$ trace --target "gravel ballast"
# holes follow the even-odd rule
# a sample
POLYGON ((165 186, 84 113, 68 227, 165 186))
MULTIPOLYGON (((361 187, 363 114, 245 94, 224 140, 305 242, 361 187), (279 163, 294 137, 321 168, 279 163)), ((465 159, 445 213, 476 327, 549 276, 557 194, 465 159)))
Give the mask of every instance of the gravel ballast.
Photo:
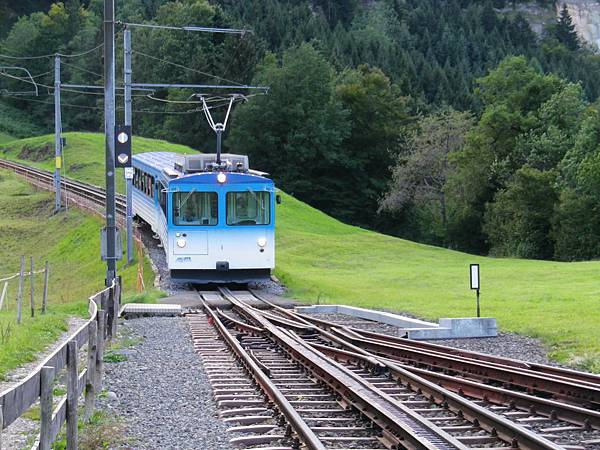
POLYGON ((123 323, 120 330, 121 335, 135 345, 116 351, 126 357, 126 361, 115 363, 105 363, 104 388, 106 392, 99 401, 99 407, 121 418, 126 431, 126 443, 123 448, 142 449, 182 449, 231 450, 223 423, 219 421, 210 385, 199 358, 194 352, 187 322, 182 318, 154 318, 134 319, 123 323))
MULTIPOLYGON (((548 350, 541 340, 520 334, 499 332, 497 337, 452 339, 426 340, 431 343, 475 352, 484 353, 535 363, 557 365, 549 360, 547 354, 548 350)), ((349 326, 394 336, 402 335, 403 331, 395 326, 368 320, 344 314, 311 314, 313 317, 345 324, 349 326)), ((408 317, 419 318, 409 314, 399 313, 408 317)))

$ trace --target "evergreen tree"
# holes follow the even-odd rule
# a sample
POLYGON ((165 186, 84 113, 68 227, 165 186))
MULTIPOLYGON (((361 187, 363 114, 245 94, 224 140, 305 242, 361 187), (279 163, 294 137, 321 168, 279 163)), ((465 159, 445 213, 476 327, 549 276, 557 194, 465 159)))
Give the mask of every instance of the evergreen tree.
POLYGON ((571 50, 577 50, 580 45, 576 30, 566 4, 563 4, 555 29, 555 38, 571 50))

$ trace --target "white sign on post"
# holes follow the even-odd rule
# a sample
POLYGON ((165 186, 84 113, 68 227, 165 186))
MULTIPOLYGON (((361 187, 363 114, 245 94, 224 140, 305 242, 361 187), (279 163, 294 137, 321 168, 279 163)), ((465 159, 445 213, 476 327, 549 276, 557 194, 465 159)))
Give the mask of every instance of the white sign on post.
POLYGON ((470 286, 472 290, 479 290, 480 288, 479 264, 471 264, 470 267, 470 286))
POLYGON ((133 179, 134 173, 134 168, 132 167, 125 167, 124 169, 124 173, 125 179, 133 179))

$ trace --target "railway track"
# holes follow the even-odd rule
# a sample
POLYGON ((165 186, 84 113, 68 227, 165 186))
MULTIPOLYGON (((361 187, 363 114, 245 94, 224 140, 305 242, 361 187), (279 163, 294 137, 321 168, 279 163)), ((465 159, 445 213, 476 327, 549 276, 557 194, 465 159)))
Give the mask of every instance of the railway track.
MULTIPOLYGON (((77 201, 78 203, 82 200, 91 204, 97 207, 104 207, 106 199, 105 190, 100 187, 66 178, 62 177, 61 181, 62 197, 69 201, 77 201)), ((53 174, 48 171, 27 166, 23 164, 11 161, 0 159, 0 168, 10 170, 17 174, 22 176, 37 186, 47 190, 54 190, 54 183, 53 174)), ((117 214, 124 216, 126 213, 126 196, 117 193, 116 198, 116 204, 117 214)))
MULTIPOLYGON (((543 398, 419 368, 410 367, 391 358, 379 356, 335 334, 333 329, 326 330, 292 314, 285 314, 277 308, 261 311, 246 305, 236 297, 247 298, 250 293, 237 296, 226 289, 221 289, 221 295, 234 306, 226 312, 204 306, 212 324, 219 323, 221 339, 224 332, 238 344, 268 380, 275 383, 281 395, 298 414, 300 420, 277 438, 285 441, 256 444, 255 438, 234 440, 237 445, 247 448, 293 448, 397 448, 523 448, 547 448, 577 450, 600 448, 598 412, 555 400, 543 398), (312 447, 300 437, 299 429, 309 430, 320 443, 312 447)), ((249 388, 254 393, 262 391, 269 404, 276 404, 255 379, 249 388)), ((241 410, 235 419, 244 422, 246 414, 241 410)), ((221 369, 220 376, 228 376, 229 368, 221 369)), ((236 398, 236 392, 229 392, 229 399, 236 398)), ((238 433, 239 427, 232 426, 232 434, 238 433)), ((253 434, 251 425, 243 430, 253 434)), ((244 372, 253 373, 245 364, 244 372)))
MULTIPOLYGON (((559 443, 561 447, 575 450, 590 449, 600 449, 600 412, 582 407, 588 403, 584 401, 577 405, 539 396, 513 389, 511 385, 495 386, 490 384, 488 380, 472 379, 458 376, 450 371, 441 371, 436 367, 419 368, 392 358, 376 357, 379 361, 386 364, 391 377, 399 379, 398 369, 402 369, 460 395, 471 399, 475 402, 518 423, 523 424, 551 440, 559 443)), ((330 342, 321 338, 329 355, 339 359, 350 357, 378 356, 362 348, 360 338, 356 337, 353 342, 347 341, 335 334, 336 326, 328 327, 329 331, 321 330, 322 335, 329 336, 330 342), (345 351, 334 348, 334 344, 338 347, 350 351, 345 351)), ((305 324, 312 323, 289 311, 278 307, 263 299, 263 301, 288 320, 296 319, 305 324)), ((582 377, 575 376, 569 381, 562 379, 566 390, 570 383, 579 387, 582 378, 587 378, 587 374, 581 373, 582 377)), ((565 373, 576 375, 580 373, 566 369, 565 373)), ((270 311, 267 315, 274 315, 270 311)), ((590 374, 592 380, 594 375, 590 374)))
POLYGON ((295 320, 318 327, 377 356, 388 358, 401 363, 417 373, 420 368, 430 372, 441 373, 466 380, 477 381, 488 385, 525 393, 548 399, 558 400, 591 409, 600 409, 600 376, 556 367, 530 363, 460 350, 424 342, 414 341, 346 326, 334 322, 313 318, 308 315, 298 314, 276 306, 254 293, 259 298, 273 308, 277 313, 290 320, 295 320))

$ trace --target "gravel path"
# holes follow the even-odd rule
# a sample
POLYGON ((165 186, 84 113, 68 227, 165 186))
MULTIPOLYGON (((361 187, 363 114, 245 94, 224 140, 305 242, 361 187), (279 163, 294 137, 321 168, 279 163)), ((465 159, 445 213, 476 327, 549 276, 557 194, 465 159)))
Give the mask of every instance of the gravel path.
POLYGON ((103 387, 109 392, 99 400, 99 407, 120 417, 127 432, 127 442, 124 448, 132 449, 227 450, 231 448, 222 423, 218 420, 216 408, 209 383, 198 356, 194 353, 188 326, 184 318, 141 318, 124 322, 119 333, 130 342, 140 341, 134 345, 117 351, 127 357, 127 362, 105 363, 106 373, 103 387))

